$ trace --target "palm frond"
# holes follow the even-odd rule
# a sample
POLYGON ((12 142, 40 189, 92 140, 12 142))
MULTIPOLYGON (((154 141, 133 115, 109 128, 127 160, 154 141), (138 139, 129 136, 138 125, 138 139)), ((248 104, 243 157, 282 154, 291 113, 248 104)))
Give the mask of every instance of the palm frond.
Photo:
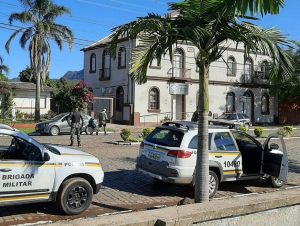
POLYGON ((6 51, 9 53, 10 49, 10 45, 13 40, 17 35, 23 31, 23 29, 18 29, 20 30, 15 31, 10 37, 6 43, 5 46, 6 51))

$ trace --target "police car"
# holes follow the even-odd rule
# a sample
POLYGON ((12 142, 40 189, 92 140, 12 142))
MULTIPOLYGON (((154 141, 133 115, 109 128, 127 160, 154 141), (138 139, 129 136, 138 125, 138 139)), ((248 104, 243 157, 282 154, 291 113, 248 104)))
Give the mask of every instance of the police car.
POLYGON ((90 154, 80 151, 64 147, 42 144, 25 134, 6 125, 0 124, 0 206, 40 202, 56 202, 61 210, 70 215, 80 214, 88 208, 92 200, 94 194, 98 193, 104 177, 104 174, 98 159, 90 154))
MULTIPOLYGON (((209 196, 213 197, 217 190, 220 182, 227 181, 245 180, 263 178, 267 179, 273 187, 281 187, 287 179, 288 163, 286 148, 282 137, 276 135, 272 135, 268 137, 263 145, 251 136, 238 130, 231 130, 224 127, 210 126, 208 131, 209 135, 209 196)), ((141 144, 136 166, 137 170, 157 180, 179 184, 194 184, 194 175, 196 163, 198 140, 198 131, 196 123, 184 122, 168 122, 154 129, 145 139, 141 144)))

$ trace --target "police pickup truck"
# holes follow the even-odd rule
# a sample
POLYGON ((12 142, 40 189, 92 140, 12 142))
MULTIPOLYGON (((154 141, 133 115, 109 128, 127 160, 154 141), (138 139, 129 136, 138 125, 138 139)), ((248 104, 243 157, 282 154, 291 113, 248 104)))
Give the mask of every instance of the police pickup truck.
MULTIPOLYGON (((262 144, 248 134, 238 130, 231 130, 227 128, 218 126, 210 126, 208 130, 209 156, 209 196, 212 198, 217 191, 220 182, 227 181, 231 181, 246 180, 262 178, 266 179, 273 187, 281 187, 287 179, 288 169, 288 162, 287 153, 284 141, 282 137, 274 134, 270 135, 263 144, 262 144)), ((194 185, 194 181, 198 143, 198 124, 181 121, 177 122, 167 122, 153 130, 145 139, 141 144, 136 166, 137 170, 157 180, 178 184, 189 184, 194 185)))
POLYGON ((69 148, 39 143, 29 136, 4 124, 0 124, 0 206, 41 202, 56 202, 59 208, 68 215, 80 214, 88 208, 92 200, 94 194, 98 193, 104 177, 104 174, 98 159, 90 154, 69 148))

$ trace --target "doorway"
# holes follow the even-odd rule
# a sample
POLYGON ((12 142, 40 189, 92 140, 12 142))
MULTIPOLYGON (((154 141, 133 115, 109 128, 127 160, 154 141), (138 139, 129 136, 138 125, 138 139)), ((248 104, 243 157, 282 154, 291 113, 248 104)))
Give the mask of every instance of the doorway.
POLYGON ((243 96, 245 97, 245 101, 243 103, 243 113, 247 115, 247 116, 252 119, 251 120, 252 122, 256 121, 254 119, 254 96, 252 92, 252 91, 249 90, 245 92, 243 96))

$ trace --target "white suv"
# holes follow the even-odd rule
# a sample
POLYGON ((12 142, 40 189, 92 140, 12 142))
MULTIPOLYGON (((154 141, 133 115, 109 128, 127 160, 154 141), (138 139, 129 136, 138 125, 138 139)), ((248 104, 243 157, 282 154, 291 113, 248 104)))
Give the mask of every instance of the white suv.
MULTIPOLYGON (((280 187, 287 180, 288 162, 285 144, 282 138, 277 135, 273 135, 269 136, 263 145, 249 135, 237 130, 232 130, 222 127, 210 126, 209 131, 209 177, 210 175, 209 194, 212 198, 218 189, 219 182, 250 179, 255 179, 263 177, 268 178, 273 187, 280 187)), ((153 132, 147 136, 142 144, 141 144, 136 166, 137 170, 154 178, 162 181, 179 184, 193 184, 193 180, 196 163, 198 140, 198 131, 196 123, 186 122, 168 122, 159 127, 155 128, 153 132)))
POLYGON ((90 154, 69 148, 50 145, 45 145, 41 144, 25 134, 6 125, 0 124, 0 206, 38 202, 57 202, 59 208, 69 215, 80 214, 88 208, 92 200, 94 194, 98 193, 104 177, 104 174, 98 159, 90 154))

